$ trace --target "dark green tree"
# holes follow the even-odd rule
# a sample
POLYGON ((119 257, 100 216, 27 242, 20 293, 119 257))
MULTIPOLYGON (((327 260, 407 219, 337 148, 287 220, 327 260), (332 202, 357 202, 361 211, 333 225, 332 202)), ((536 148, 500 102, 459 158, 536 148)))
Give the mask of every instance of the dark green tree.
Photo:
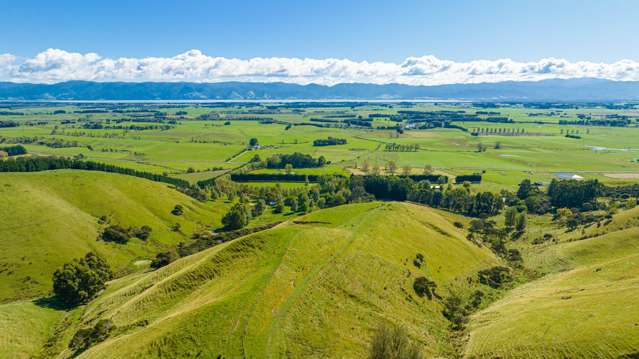
POLYGON ((233 230, 239 229, 245 227, 249 222, 250 218, 250 214, 245 205, 241 203, 238 203, 232 207, 223 218, 222 221, 226 229, 233 230))
POLYGON ((62 303, 71 306, 87 303, 98 293, 105 288, 105 283, 112 278, 112 273, 106 261, 93 252, 89 252, 84 258, 66 264, 61 268, 55 271, 53 275, 53 289, 56 296, 62 303))

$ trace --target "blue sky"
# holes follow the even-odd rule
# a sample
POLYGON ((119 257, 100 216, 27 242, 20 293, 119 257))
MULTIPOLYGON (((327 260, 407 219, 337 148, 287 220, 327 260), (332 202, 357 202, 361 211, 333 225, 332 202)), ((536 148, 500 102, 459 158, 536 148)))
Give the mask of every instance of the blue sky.
POLYGON ((621 0, 451 1, 399 0, 247 1, 143 0, 65 1, 6 0, 0 7, 0 81, 33 82, 54 82, 70 80, 121 81, 277 81, 332 84, 342 82, 429 84, 586 77, 639 81, 639 1, 621 0))
POLYGON ((626 58, 639 59, 639 1, 418 1, 356 1, 287 1, 235 1, 153 0, 55 1, 7 0, 0 7, 0 53, 10 53, 20 56, 31 56, 49 47, 81 52, 96 52, 104 56, 116 57, 171 56, 190 49, 198 49, 210 55, 246 58, 259 56, 306 57, 321 58, 334 57, 358 60, 400 61, 409 56, 433 55, 452 60, 493 59, 506 57, 521 61, 550 57, 558 57, 574 61, 583 60, 610 62, 626 58))

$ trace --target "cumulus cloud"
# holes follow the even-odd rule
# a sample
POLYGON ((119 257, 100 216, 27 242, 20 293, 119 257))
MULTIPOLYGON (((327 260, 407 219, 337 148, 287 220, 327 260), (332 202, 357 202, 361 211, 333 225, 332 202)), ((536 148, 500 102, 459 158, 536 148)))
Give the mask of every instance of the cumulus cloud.
POLYGON ((95 53, 78 53, 57 49, 48 49, 31 58, 22 58, 9 54, 0 54, 0 81, 50 83, 74 80, 107 81, 126 81, 130 82, 153 81, 217 82, 230 81, 279 82, 305 84, 312 83, 330 85, 341 83, 397 83, 413 85, 432 85, 458 83, 468 83, 578 78, 588 77, 623 81, 639 79, 639 61, 623 60, 614 63, 572 62, 563 59, 547 58, 532 62, 519 62, 509 59, 487 60, 477 60, 462 62, 440 59, 434 56, 410 57, 400 63, 356 61, 341 59, 284 58, 280 57, 240 59, 209 56, 198 50, 191 50, 172 57, 120 58, 105 58, 95 53))

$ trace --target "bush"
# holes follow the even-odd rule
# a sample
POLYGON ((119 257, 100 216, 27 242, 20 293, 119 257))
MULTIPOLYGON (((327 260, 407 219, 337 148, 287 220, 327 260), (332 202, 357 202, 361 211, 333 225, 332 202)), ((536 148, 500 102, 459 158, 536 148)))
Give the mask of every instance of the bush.
POLYGON ((167 251, 169 252, 162 252, 157 254, 155 259, 153 259, 150 265, 153 268, 158 269, 169 264, 179 258, 179 257, 177 253, 172 251, 167 251))
POLYGON ((76 354, 84 351, 96 344, 106 340, 115 327, 114 323, 109 319, 97 321, 94 327, 90 328, 81 329, 76 332, 69 344, 69 348, 75 351, 76 354))
POLYGON ((451 329, 456 330, 462 330, 468 321, 468 315, 469 313, 467 309, 463 304, 463 298, 456 293, 452 293, 444 302, 444 308, 442 312, 445 318, 451 322, 451 329))
POLYGON ((146 240, 149 238, 152 231, 151 227, 147 226, 148 225, 144 225, 140 227, 132 227, 130 230, 131 234, 135 237, 142 240, 146 240))
POLYGON ((401 327, 393 325, 391 326, 383 324, 377 328, 371 342, 368 358, 373 359, 419 359, 423 358, 418 346, 411 342, 405 329, 401 327))
POLYGON ((178 204, 177 203, 173 209, 172 208, 171 214, 176 215, 174 216, 179 216, 183 214, 184 213, 184 209, 182 205, 178 204))
POLYGON ((436 293, 437 284, 435 282, 428 279, 422 276, 415 279, 413 286, 415 291, 418 296, 422 297, 426 296, 430 301, 434 297, 439 297, 436 293))
POLYGON ((414 259, 413 262, 414 266, 418 268, 421 268, 424 263, 424 259, 425 261, 423 254, 419 253, 418 253, 414 259))
POLYGON ((120 244, 125 244, 129 241, 130 237, 128 230, 118 225, 110 225, 104 229, 100 236, 100 239, 106 242, 114 242, 120 244))
POLYGON ((489 269, 482 270, 478 272, 478 277, 481 284, 487 285, 493 288, 500 288, 505 285, 513 281, 512 275, 509 268, 501 266, 497 266, 489 269))
POLYGON ((84 258, 66 264, 61 268, 55 271, 53 277, 53 289, 56 296, 61 302, 67 305, 72 306, 85 303, 92 299, 96 294, 105 288, 105 283, 112 278, 112 273, 107 263, 93 252, 89 252, 84 258))

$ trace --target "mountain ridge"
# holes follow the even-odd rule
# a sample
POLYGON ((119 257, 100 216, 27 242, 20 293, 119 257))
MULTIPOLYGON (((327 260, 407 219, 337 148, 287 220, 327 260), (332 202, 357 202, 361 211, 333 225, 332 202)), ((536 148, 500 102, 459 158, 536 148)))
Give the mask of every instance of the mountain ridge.
POLYGON ((639 81, 617 81, 589 78, 557 79, 535 81, 511 81, 491 83, 457 84, 426 86, 417 86, 398 84, 343 83, 330 86, 314 84, 301 85, 279 82, 262 83, 256 82, 228 82, 206 83, 180 82, 109 82, 71 81, 52 84, 44 84, 0 82, 0 100, 10 101, 57 100, 99 101, 136 100, 330 100, 442 100, 526 102, 543 101, 571 102, 586 101, 594 102, 617 101, 639 101, 639 81))

